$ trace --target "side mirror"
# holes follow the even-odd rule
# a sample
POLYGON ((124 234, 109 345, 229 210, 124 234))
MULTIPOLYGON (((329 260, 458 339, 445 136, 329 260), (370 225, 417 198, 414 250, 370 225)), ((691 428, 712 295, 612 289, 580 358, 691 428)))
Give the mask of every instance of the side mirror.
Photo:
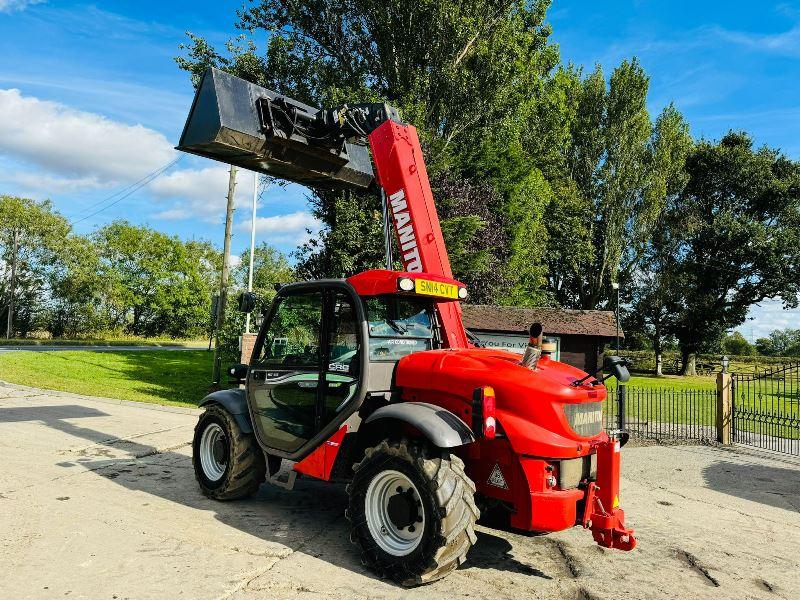
POLYGON ((628 370, 629 361, 627 359, 616 356, 605 356, 603 364, 603 370, 613 374, 620 383, 627 383, 630 379, 630 374, 628 370))
POLYGON ((229 377, 232 381, 243 382, 247 377, 249 366, 245 364, 235 364, 228 367, 227 372, 229 377))
POLYGON ((251 313, 256 307, 258 303, 259 298, 257 294, 253 292, 244 292, 238 296, 238 308, 240 312, 247 313, 251 313))

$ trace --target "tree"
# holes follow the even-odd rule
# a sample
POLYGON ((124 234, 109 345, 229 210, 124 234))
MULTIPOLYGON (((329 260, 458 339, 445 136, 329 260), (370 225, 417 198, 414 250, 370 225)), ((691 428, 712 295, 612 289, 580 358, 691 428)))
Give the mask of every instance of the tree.
POLYGON ((800 281, 797 275, 800 266, 800 167, 775 150, 764 147, 754 151, 751 138, 743 133, 730 132, 718 144, 703 141, 690 153, 686 165, 688 182, 678 201, 670 209, 666 219, 678 240, 671 278, 681 286, 676 301, 676 321, 674 332, 680 343, 685 373, 694 375, 694 355, 721 337, 725 331, 740 325, 745 321, 749 307, 767 298, 781 298, 786 307, 797 307, 800 281))
POLYGON ((775 330, 770 333, 767 338, 760 338, 756 340, 755 347, 760 354, 767 356, 795 356, 800 355, 800 329, 793 329, 787 328, 782 330, 775 330))
MULTIPOLYGON (((489 210, 503 217, 487 220, 483 214, 457 214, 458 221, 442 223, 448 246, 462 250, 476 247, 487 228, 479 223, 502 222, 509 244, 486 248, 505 276, 514 276, 524 289, 537 289, 543 283, 541 214, 545 202, 529 193, 540 177, 528 154, 519 150, 519 131, 534 93, 558 61, 557 49, 548 43, 550 29, 543 22, 549 2, 520 0, 462 2, 425 0, 407 5, 375 1, 332 0, 323 4, 299 1, 263 0, 241 11, 239 25, 248 35, 228 45, 226 52, 217 51, 201 38, 192 36, 186 55, 177 59, 180 66, 190 72, 195 82, 208 66, 216 66, 316 106, 334 106, 343 102, 379 100, 394 103, 420 132, 432 180, 462 178, 465 186, 493 186, 500 198, 489 210), (251 39, 258 32, 269 32, 268 45, 262 53, 251 39), (509 213, 521 218, 503 218, 509 213)), ((326 227, 300 254, 300 272, 321 276, 340 276, 382 264, 383 250, 379 201, 374 195, 315 191, 311 205, 326 227)), ((455 260, 456 277, 469 277, 459 266, 481 262, 479 253, 465 261, 455 260)))
POLYGON ((621 62, 607 84, 600 66, 584 78, 581 69, 562 68, 554 76, 544 92, 544 98, 533 115, 528 140, 531 154, 537 157, 552 190, 548 197, 546 226, 549 240, 547 252, 548 286, 556 301, 565 306, 594 309, 609 303, 612 281, 631 282, 637 269, 643 271, 642 262, 659 219, 669 200, 682 186, 683 162, 692 142, 687 125, 678 111, 670 104, 652 124, 646 106, 649 79, 637 60, 621 62))
POLYGON ((724 338, 722 345, 723 350, 726 354, 738 356, 751 356, 755 354, 755 347, 749 343, 740 332, 735 331, 724 338))
MULTIPOLYGON (((661 355, 665 338, 674 330, 678 299, 681 288, 680 281, 675 279, 673 266, 680 241, 680 232, 674 231, 669 222, 670 208, 675 207, 686 184, 685 161, 692 144, 687 125, 680 114, 670 105, 662 113, 657 121, 649 147, 650 176, 645 193, 650 196, 649 211, 658 212, 646 238, 641 234, 626 253, 628 262, 623 268, 624 284, 630 303, 630 322, 636 331, 644 332, 650 339, 656 356, 661 355)), ((657 363, 657 375, 661 375, 661 363, 657 363)))
POLYGON ((54 211, 50 200, 40 201, 3 195, 0 199, 0 272, 0 331, 5 335, 7 323, 11 325, 11 335, 17 332, 24 336, 34 325, 35 319, 44 307, 48 298, 47 271, 56 259, 69 230, 69 225, 65 218, 54 211), (9 320, 9 311, 13 316, 9 320))
POLYGON ((97 231, 92 237, 99 251, 101 273, 107 282, 105 304, 112 324, 121 327, 136 335, 157 335, 164 334, 175 337, 186 337, 198 334, 206 329, 217 268, 218 252, 206 242, 190 241, 186 242, 142 226, 136 226, 124 221, 117 221, 97 231))
POLYGON ((112 328, 105 301, 110 293, 109 278, 105 276, 100 257, 101 250, 91 237, 71 235, 65 240, 64 249, 50 271, 49 277, 52 296, 48 310, 47 326, 53 337, 78 337, 91 334, 96 335, 112 328))

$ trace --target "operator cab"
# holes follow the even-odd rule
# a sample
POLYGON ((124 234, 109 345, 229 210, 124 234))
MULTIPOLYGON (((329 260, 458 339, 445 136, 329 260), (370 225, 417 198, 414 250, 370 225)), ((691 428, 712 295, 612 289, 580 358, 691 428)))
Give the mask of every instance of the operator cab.
POLYGON ((246 379, 247 398, 256 434, 262 445, 276 455, 292 459, 303 455, 339 428, 361 405, 367 394, 390 396, 397 361, 410 354, 443 347, 443 335, 436 317, 435 302, 455 300, 463 286, 456 281, 423 278, 390 271, 371 271, 343 280, 328 280, 292 284, 281 287, 266 315, 256 340, 246 379))

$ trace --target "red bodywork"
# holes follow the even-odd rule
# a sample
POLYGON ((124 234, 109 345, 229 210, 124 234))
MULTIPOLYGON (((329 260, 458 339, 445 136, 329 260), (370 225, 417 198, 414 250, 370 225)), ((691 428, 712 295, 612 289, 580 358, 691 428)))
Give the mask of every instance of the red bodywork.
MULTIPOLYGON (((414 353, 398 361, 395 379, 402 400, 432 403, 447 409, 468 424, 472 423, 472 400, 475 389, 489 385, 495 390, 498 436, 494 439, 482 439, 458 449, 466 463, 467 471, 481 494, 507 503, 512 509, 511 526, 524 530, 542 532, 558 531, 579 524, 592 529, 594 539, 603 546, 629 550, 636 546, 633 531, 625 528, 623 511, 619 507, 619 441, 602 432, 593 437, 581 437, 571 429, 563 406, 570 404, 605 401, 606 393, 604 386, 570 385, 586 373, 565 364, 542 357, 535 371, 519 365, 519 354, 471 347, 461 320, 461 308, 457 301, 434 302, 443 331, 443 349, 414 353), (583 457, 597 454, 597 479, 569 489, 558 489, 557 472, 561 460, 583 457)), ((398 277, 422 278, 459 285, 452 274, 415 128, 387 120, 369 136, 378 180, 387 195, 406 272, 378 270, 364 272, 348 279, 360 296, 396 294, 398 277)), ((294 467, 298 471, 328 480, 334 459, 346 430, 344 426, 326 443, 294 467)))

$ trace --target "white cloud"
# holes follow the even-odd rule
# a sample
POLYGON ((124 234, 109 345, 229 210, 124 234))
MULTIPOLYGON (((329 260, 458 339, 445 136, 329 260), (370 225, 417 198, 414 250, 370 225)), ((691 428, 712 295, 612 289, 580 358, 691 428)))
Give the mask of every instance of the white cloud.
POLYGON ((0 0, 0 13, 8 13, 25 10, 29 6, 45 2, 47 0, 0 0))
MULTIPOLYGON (((267 242, 273 244, 288 244, 299 245, 310 239, 307 230, 315 232, 322 228, 323 223, 306 210, 292 213, 265 217, 257 217, 255 223, 256 233, 267 242)), ((245 231, 250 231, 252 221, 249 219, 238 224, 238 229, 245 231)))
MULTIPOLYGON (((158 198, 174 201, 174 206, 154 215, 155 218, 170 220, 193 218, 215 223, 220 222, 224 217, 226 208, 229 177, 229 168, 222 166, 213 166, 200 169, 187 169, 175 171, 158 178, 149 187, 151 193, 158 198)), ((252 180, 250 176, 244 176, 239 170, 235 198, 235 206, 243 206, 250 199, 252 180)))
POLYGON ((78 188, 83 182, 90 188, 106 183, 131 182, 167 163, 177 155, 163 134, 140 125, 127 125, 96 114, 77 110, 58 103, 25 96, 17 89, 0 90, 0 153, 45 169, 51 176, 61 178, 63 186, 78 188))
POLYGON ((3 181, 14 184, 27 192, 21 195, 37 195, 36 192, 46 192, 46 195, 108 188, 111 183, 101 181, 94 177, 83 177, 69 178, 61 177, 47 173, 27 171, 17 171, 11 172, 7 171, 3 175, 3 181))
POLYGON ((766 34, 727 30, 720 28, 713 28, 712 31, 725 41, 742 46, 756 52, 768 52, 790 56, 800 56, 800 24, 783 33, 766 34))
POLYGON ((746 323, 736 328, 746 338, 751 341, 767 336, 772 330, 789 328, 796 329, 800 328, 800 309, 784 309, 781 300, 766 300, 759 305, 751 306, 746 323))

